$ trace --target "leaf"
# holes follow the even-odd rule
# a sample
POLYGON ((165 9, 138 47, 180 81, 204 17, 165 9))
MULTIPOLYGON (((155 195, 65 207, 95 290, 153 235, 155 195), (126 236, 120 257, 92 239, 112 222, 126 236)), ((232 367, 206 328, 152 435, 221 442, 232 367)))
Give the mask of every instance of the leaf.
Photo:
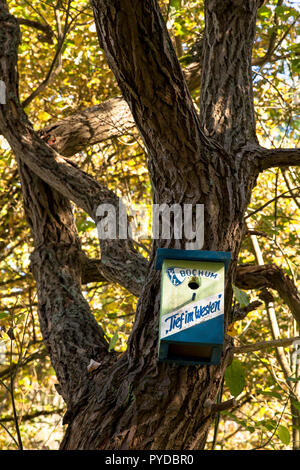
POLYGON ((115 332, 111 339, 108 349, 108 353, 109 352, 113 349, 114 349, 115 346, 117 342, 118 338, 118 332, 115 332))
POLYGON ((171 0, 170 5, 172 7, 176 10, 180 9, 181 5, 181 0, 171 0))
POLYGON ((264 6, 262 7, 258 10, 258 15, 262 17, 269 18, 272 14, 271 10, 264 6))
POLYGON ((227 335, 228 335, 232 337, 235 337, 238 333, 237 328, 236 330, 235 325, 236 324, 232 323, 228 326, 227 333, 226 331, 227 335))
POLYGON ((90 373, 97 369, 101 366, 101 363, 98 362, 92 359, 91 358, 89 365, 87 367, 88 372, 90 373))
POLYGON ((15 340, 15 337, 13 329, 11 327, 7 330, 7 334, 11 340, 15 340))
POLYGON ((267 396, 274 397, 280 400, 282 399, 282 397, 280 393, 273 391, 259 391, 259 394, 267 396))
POLYGON ((296 408, 300 413, 300 402, 298 401, 293 401, 293 403, 292 403, 295 409, 296 408))
POLYGON ((40 111, 37 115, 38 119, 42 121, 45 121, 49 119, 49 117, 51 117, 48 113, 44 111, 40 111))
POLYGON ((234 359, 229 367, 227 367, 225 374, 225 382, 229 389, 231 394, 235 397, 236 397, 241 393, 244 388, 245 384, 245 376, 243 367, 240 361, 234 359))
POLYGON ((262 430, 273 431, 276 427, 276 421, 274 420, 262 420, 256 423, 257 428, 262 430))
POLYGON ((235 294, 236 299, 242 308, 243 307, 248 306, 250 302, 250 298, 249 297, 246 293, 235 286, 233 286, 234 296, 235 294))
POLYGON ((298 382, 300 380, 300 376, 299 376, 295 378, 291 377, 289 377, 288 376, 287 381, 295 382, 298 382))
POLYGON ((290 435, 289 431, 285 426, 281 425, 280 424, 277 430, 277 434, 279 438, 283 444, 288 445, 290 441, 290 435))
POLYGON ((102 306, 105 306, 114 302, 115 302, 116 299, 112 297, 106 297, 106 298, 102 300, 102 306))
POLYGON ((10 314, 3 312, 5 313, 0 313, 0 320, 2 320, 8 317, 9 315, 10 314))

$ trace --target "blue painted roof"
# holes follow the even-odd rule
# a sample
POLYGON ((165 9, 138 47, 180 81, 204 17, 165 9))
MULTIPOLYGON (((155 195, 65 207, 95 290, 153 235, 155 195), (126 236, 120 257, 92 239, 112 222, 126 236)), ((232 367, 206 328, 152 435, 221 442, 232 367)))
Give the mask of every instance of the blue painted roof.
POLYGON ((166 259, 184 260, 195 261, 204 261, 219 262, 223 262, 225 266, 225 270, 227 270, 231 259, 231 252, 215 251, 192 250, 176 249, 158 248, 156 256, 156 269, 161 271, 163 260, 166 259))

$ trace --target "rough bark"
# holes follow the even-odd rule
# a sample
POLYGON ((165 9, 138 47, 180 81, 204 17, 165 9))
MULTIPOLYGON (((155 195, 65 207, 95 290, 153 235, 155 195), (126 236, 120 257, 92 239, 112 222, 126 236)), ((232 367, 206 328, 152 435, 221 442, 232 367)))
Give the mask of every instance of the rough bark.
MULTIPOLYGON (((81 170, 69 160, 59 155, 35 133, 20 104, 18 93, 18 79, 16 66, 17 60, 17 49, 19 42, 19 31, 17 21, 3 8, 2 12, 3 30, 7 33, 3 37, 3 44, 1 78, 6 84, 8 100, 6 104, 1 106, 0 119, 1 132, 9 142, 16 156, 30 168, 39 177, 67 199, 71 200, 84 210, 98 223, 97 208, 102 203, 111 204, 115 207, 118 215, 119 209, 119 198, 102 183, 97 181, 81 170)), ((135 249, 131 240, 106 240, 101 245, 102 259, 107 258, 108 266, 113 264, 113 258, 125 263, 131 257, 137 265, 143 267, 143 259, 135 249)))
MULTIPOLYGON (((155 202, 179 203, 188 202, 205 203, 207 223, 204 248, 231 250, 236 258, 243 232, 243 217, 256 176, 255 167, 248 159, 232 158, 230 146, 225 153, 220 146, 204 134, 192 103, 174 52, 155 2, 117 2, 93 1, 96 25, 109 62, 147 147, 149 158, 149 170, 153 186, 155 202)), ((76 417, 70 426, 62 448, 77 448, 82 445, 88 448, 200 448, 204 446, 210 419, 205 413, 204 402, 208 397, 214 401, 228 359, 226 343, 221 365, 216 367, 180 367, 156 363, 158 313, 159 309, 159 275, 153 269, 154 246, 148 273, 139 303, 135 322, 126 353, 110 371, 111 380, 106 382, 106 396, 101 392, 101 410, 94 414, 93 428, 97 428, 97 433, 88 433, 89 426, 86 420, 95 405, 90 402, 76 417), (79 433, 83 428, 87 439, 82 443, 79 433), (115 393, 116 379, 119 384, 115 393)), ((227 283, 226 323, 229 319, 231 293, 231 268, 227 283)), ((245 59, 248 63, 251 50, 249 46, 245 59)), ((165 242, 164 246, 179 246, 172 242, 165 242)), ((207 67, 206 74, 213 74, 213 68, 207 67)), ((252 3, 254 18, 256 6, 252 3)))
POLYGON ((69 200, 48 185, 30 170, 19 157, 23 150, 16 137, 20 128, 31 129, 19 103, 17 86, 18 80, 16 68, 17 58, 17 48, 20 38, 18 25, 14 17, 9 14, 4 2, 0 2, 0 26, 2 45, 0 61, 0 76, 7 85, 8 103, 0 106, 0 125, 3 133, 13 146, 17 159, 22 186, 26 216, 34 237, 35 249, 32 255, 32 269, 37 283, 39 319, 43 338, 59 381, 58 391, 64 398, 68 406, 69 413, 91 388, 92 384, 87 369, 90 359, 101 360, 106 356, 107 346, 102 330, 96 322, 81 292, 81 268, 77 256, 80 245, 69 200))
POLYGON ((280 268, 274 265, 253 266, 250 265, 246 266, 240 266, 238 270, 238 274, 235 282, 237 286, 243 289, 252 289, 261 290, 265 288, 270 288, 276 290, 281 298, 289 307, 296 321, 300 326, 300 298, 296 287, 291 279, 287 276, 284 273, 280 268))
POLYGON ((37 284, 39 321, 44 342, 48 351, 59 382, 57 389, 64 399, 70 410, 86 395, 92 386, 87 367, 91 359, 98 361, 104 360, 107 353, 108 344, 104 338, 103 332, 90 312, 89 306, 81 292, 81 269, 77 256, 80 245, 69 201, 51 188, 38 177, 31 172, 22 162, 18 161, 23 193, 24 205, 28 222, 34 236, 35 249, 31 256, 31 267, 37 284))
POLYGON ((201 109, 201 123, 208 133, 220 142, 226 150, 237 151, 247 143, 256 142, 254 111, 251 69, 251 54, 255 33, 257 1, 225 1, 221 3, 216 0, 206 2, 205 12, 206 16, 205 35, 205 44, 203 58, 203 68, 200 105, 201 109), (211 73, 205 73, 208 67, 211 73))
MULTIPOLYGON (((121 97, 117 97, 108 100, 100 104, 76 113, 50 125, 39 131, 39 135, 60 154, 69 157, 85 149, 89 146, 102 142, 110 138, 118 137, 133 131, 135 123, 129 108, 125 100, 121 97)), ((200 63, 191 63, 183 70, 190 92, 200 86, 200 63)))
MULTIPOLYGON (((75 113, 61 120, 47 126, 38 132, 41 137, 53 148, 60 154, 67 157, 70 157, 90 146, 100 143, 108 139, 121 136, 134 132, 135 123, 129 108, 125 100, 121 97, 117 97, 108 100, 100 104, 75 113)), ((201 62, 193 62, 183 69, 184 76, 190 92, 200 87, 201 62)), ((272 163, 268 166, 281 166, 280 161, 277 159, 279 148, 276 155, 273 149, 269 154, 268 150, 261 147, 256 149, 262 153, 266 151, 266 163, 270 161, 270 157, 272 157, 272 163)), ((295 149, 291 149, 291 153, 284 152, 285 149, 280 149, 283 157, 282 162, 282 166, 290 166, 289 155, 292 155, 294 160, 296 158, 295 149)), ((252 60, 252 65, 261 65, 269 60, 262 58, 260 59, 252 60)), ((294 164, 299 164, 299 157, 295 162, 294 164)))

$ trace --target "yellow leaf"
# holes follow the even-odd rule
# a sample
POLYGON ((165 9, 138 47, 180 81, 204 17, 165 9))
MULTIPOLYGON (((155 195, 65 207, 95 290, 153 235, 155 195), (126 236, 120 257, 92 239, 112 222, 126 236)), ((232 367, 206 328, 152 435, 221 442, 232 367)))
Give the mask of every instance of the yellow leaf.
POLYGON ((227 330, 227 334, 232 337, 235 337, 238 333, 237 329, 235 327, 234 323, 231 323, 228 328, 227 330))

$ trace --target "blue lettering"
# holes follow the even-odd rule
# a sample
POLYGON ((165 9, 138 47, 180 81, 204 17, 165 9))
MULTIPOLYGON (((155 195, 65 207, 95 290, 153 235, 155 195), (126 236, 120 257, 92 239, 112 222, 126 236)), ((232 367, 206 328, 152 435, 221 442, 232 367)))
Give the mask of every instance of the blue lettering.
POLYGON ((188 313, 188 323, 191 322, 193 322, 194 321, 193 316, 193 311, 189 312, 188 313))
POLYGON ((173 315, 165 319, 165 321, 166 323, 169 319, 170 321, 169 329, 165 331, 167 332, 165 333, 169 333, 174 327, 176 315, 177 314, 173 315))
POLYGON ((200 313, 200 309, 196 306, 195 305, 194 310, 195 318, 198 319, 201 317, 200 313))
POLYGON ((222 295, 223 294, 219 294, 218 297, 219 300, 212 302, 211 301, 207 304, 202 306, 195 305, 191 311, 186 310, 181 312, 176 313, 170 316, 165 319, 165 323, 169 329, 166 329, 166 334, 169 334, 172 330, 176 329, 180 330, 183 328, 183 324, 187 324, 192 323, 196 320, 221 310, 220 309, 220 306, 222 295))

